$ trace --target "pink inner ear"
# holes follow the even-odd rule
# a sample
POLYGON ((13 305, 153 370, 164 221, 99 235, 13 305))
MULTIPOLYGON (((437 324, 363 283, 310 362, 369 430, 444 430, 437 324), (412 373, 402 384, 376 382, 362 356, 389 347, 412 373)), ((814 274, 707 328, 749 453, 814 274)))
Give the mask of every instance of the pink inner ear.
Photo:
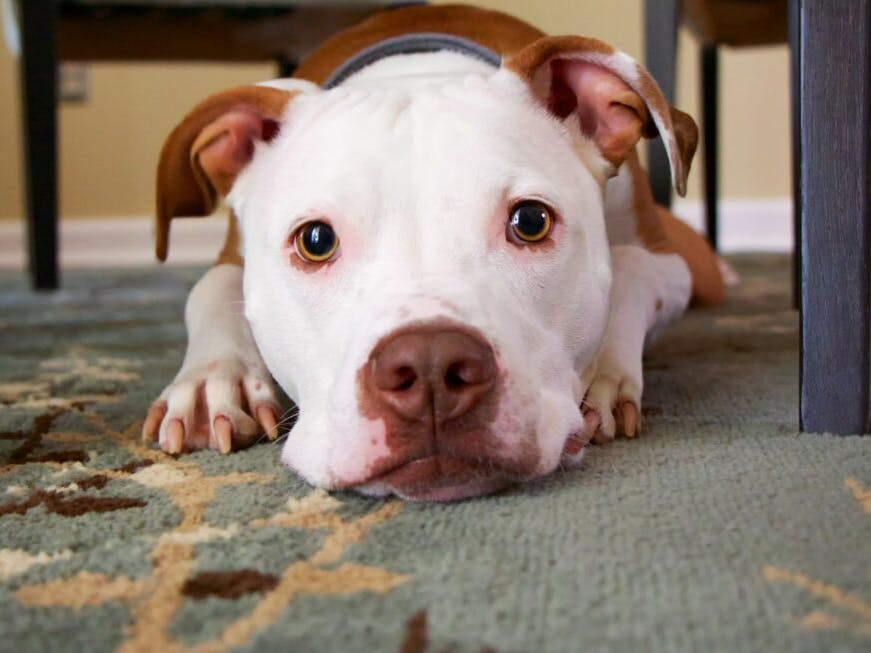
POLYGON ((256 141, 271 141, 279 133, 279 123, 250 109, 235 109, 226 113, 203 129, 192 148, 192 157, 198 161, 201 168, 219 193, 225 195, 229 192, 237 176, 252 159, 256 141))
POLYGON ((642 135, 642 130, 648 116, 643 99, 614 73, 600 66, 586 61, 567 59, 558 59, 551 62, 552 81, 548 107, 561 119, 575 111, 578 116, 582 132, 595 143, 606 159, 615 165, 620 165, 630 153, 642 135))

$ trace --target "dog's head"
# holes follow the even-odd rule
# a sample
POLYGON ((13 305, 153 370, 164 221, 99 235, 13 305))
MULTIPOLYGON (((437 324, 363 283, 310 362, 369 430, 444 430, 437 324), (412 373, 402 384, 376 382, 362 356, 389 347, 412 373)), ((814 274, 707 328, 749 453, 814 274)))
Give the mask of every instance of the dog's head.
POLYGON ((568 439, 584 432, 580 407, 607 319, 611 274, 603 215, 603 186, 643 137, 664 136, 677 188, 682 191, 692 147, 691 120, 670 108, 650 76, 636 62, 598 41, 577 37, 543 38, 506 61, 501 69, 462 76, 444 76, 393 87, 349 83, 329 92, 301 83, 294 91, 266 86, 240 88, 207 99, 180 124, 164 147, 158 179, 159 256, 165 256, 167 223, 174 215, 207 215, 223 195, 240 219, 243 234, 245 312, 268 369, 301 410, 283 450, 283 460, 314 485, 423 499, 453 499, 492 491, 510 482, 549 474, 564 458, 568 439))

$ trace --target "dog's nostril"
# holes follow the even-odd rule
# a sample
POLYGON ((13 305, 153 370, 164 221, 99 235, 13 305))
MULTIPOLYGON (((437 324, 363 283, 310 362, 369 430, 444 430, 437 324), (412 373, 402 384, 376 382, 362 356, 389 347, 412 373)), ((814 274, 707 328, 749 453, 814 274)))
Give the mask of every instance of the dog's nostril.
POLYGON ((417 374, 413 368, 408 366, 401 366, 395 372, 395 382, 392 389, 394 391, 403 391, 411 389, 417 380, 417 374))
POLYGON ((443 382, 446 389, 453 391, 462 391, 468 387, 486 384, 492 381, 494 373, 492 358, 488 355, 478 355, 474 352, 451 363, 446 367, 443 382))
POLYGON ((469 371, 464 363, 460 362, 456 362, 448 366, 444 378, 445 386, 450 390, 459 390, 471 382, 469 379, 469 371))

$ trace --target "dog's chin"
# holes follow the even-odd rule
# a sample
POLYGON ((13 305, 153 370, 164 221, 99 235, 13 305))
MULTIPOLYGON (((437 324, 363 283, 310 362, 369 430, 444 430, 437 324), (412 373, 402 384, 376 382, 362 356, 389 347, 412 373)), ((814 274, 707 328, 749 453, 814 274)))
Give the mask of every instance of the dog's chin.
POLYGON ((460 500, 494 493, 505 488, 514 483, 517 479, 503 471, 461 459, 440 455, 436 455, 405 463, 353 487, 355 491, 372 496, 382 496, 395 495, 409 501, 434 501, 443 502, 460 500))

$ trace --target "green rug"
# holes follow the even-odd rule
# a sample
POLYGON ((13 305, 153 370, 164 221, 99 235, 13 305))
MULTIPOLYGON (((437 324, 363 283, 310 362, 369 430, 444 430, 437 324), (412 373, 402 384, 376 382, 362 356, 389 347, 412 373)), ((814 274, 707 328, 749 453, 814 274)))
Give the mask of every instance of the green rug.
POLYGON ((722 309, 692 312, 662 338, 648 359, 643 437, 591 449, 583 470, 562 473, 501 495, 449 505, 417 505, 314 491, 279 465, 279 444, 264 444, 225 457, 207 451, 174 459, 141 445, 138 434, 147 404, 173 376, 183 356, 182 304, 199 271, 167 268, 118 272, 67 272, 59 294, 33 296, 20 275, 0 274, 0 651, 346 651, 461 652, 500 651, 871 651, 871 439, 797 434, 797 316, 789 306, 788 261, 780 256, 734 258, 743 280, 722 309))

